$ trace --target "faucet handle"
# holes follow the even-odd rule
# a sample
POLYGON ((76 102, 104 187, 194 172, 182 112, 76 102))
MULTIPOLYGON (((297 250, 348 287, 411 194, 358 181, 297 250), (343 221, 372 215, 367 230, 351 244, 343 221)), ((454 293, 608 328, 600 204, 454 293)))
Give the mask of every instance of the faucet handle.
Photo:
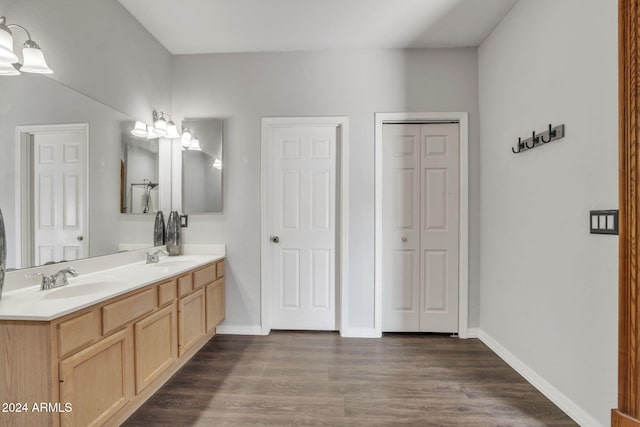
POLYGON ((41 284, 41 290, 50 289, 54 281, 54 277, 50 275, 47 275, 41 272, 34 272, 36 273, 25 274, 26 279, 27 278, 31 278, 42 277, 41 284))

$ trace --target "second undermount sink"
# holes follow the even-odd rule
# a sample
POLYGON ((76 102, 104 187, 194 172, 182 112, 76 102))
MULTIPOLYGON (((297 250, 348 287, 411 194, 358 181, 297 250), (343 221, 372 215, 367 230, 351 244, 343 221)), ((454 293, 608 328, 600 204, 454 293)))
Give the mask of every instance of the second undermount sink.
POLYGON ((72 284, 54 289, 41 291, 45 293, 43 298, 48 299, 55 299, 76 297, 85 296, 95 293, 113 288, 122 284, 124 282, 116 281, 102 281, 100 282, 92 282, 84 284, 72 284))

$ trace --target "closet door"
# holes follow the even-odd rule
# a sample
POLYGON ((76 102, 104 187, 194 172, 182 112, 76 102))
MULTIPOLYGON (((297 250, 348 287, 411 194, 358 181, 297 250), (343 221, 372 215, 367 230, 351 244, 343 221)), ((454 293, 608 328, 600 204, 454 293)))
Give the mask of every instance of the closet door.
POLYGON ((421 126, 421 186, 420 279, 420 331, 429 332, 458 332, 458 264, 459 242, 459 124, 428 124, 421 126))
POLYGON ((384 124, 383 129, 383 204, 382 217, 383 233, 382 237, 383 253, 382 281, 383 291, 383 332, 458 332, 458 299, 459 165, 459 135, 458 124, 384 124))
POLYGON ((382 213, 383 235, 383 286, 383 330, 387 332, 405 332, 418 331, 420 324, 420 241, 421 237, 420 218, 421 125, 388 124, 383 126, 383 209, 382 213))

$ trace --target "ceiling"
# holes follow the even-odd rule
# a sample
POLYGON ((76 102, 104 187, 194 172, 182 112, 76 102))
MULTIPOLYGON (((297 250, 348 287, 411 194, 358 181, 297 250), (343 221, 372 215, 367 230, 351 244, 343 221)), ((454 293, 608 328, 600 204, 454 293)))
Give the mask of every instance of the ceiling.
POLYGON ((189 54, 358 48, 467 47, 479 45, 517 0, 180 0, 119 0, 122 5, 163 45, 173 54, 189 54))

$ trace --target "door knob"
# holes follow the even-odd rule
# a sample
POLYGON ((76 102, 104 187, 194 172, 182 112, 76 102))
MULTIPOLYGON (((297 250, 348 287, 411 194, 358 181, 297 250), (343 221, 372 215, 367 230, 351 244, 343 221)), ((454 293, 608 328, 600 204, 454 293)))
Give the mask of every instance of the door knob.
POLYGON ((270 238, 271 242, 276 243, 276 244, 279 243, 279 237, 277 236, 273 236, 270 238))
POLYGON ((79 241, 83 241, 83 236, 78 236, 77 239, 79 241))
POLYGON ((406 239, 408 238, 403 236, 401 239, 402 242, 407 242, 408 239, 406 239))

